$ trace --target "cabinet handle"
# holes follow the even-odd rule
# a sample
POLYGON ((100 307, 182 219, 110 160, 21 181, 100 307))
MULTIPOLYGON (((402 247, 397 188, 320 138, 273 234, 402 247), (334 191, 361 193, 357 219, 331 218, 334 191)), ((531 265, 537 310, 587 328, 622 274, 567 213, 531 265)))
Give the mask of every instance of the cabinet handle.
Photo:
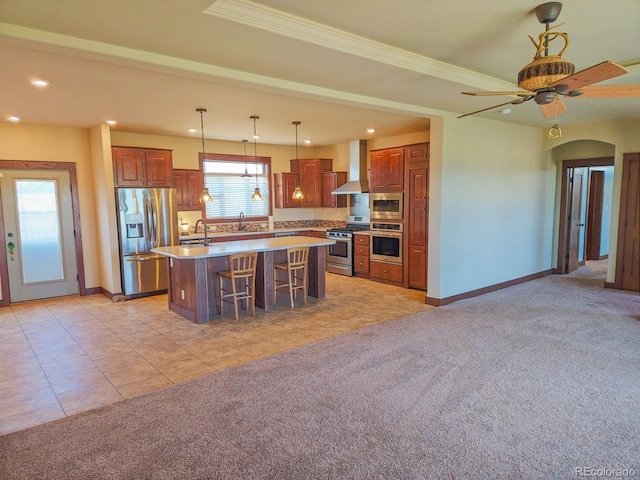
POLYGON ((388 273, 388 270, 386 269, 382 272, 387 273, 388 273))

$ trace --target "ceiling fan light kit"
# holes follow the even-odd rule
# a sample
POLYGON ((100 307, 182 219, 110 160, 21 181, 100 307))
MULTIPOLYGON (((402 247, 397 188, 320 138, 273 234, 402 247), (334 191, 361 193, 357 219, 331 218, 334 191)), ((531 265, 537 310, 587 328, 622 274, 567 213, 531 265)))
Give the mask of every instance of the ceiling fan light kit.
MULTIPOLYGON (((510 104, 516 105, 532 99, 539 105, 546 119, 568 111, 559 97, 576 97, 584 95, 585 98, 640 98, 640 85, 620 85, 592 86, 592 84, 611 79, 628 73, 627 69, 611 61, 606 61, 576 73, 574 64, 562 57, 569 44, 568 33, 559 32, 548 25, 557 19, 563 5, 559 2, 547 2, 536 7, 535 11, 538 21, 545 24, 545 31, 538 36, 538 41, 529 36, 536 50, 533 60, 518 72, 518 85, 524 90, 508 92, 461 92, 466 95, 481 96, 500 95, 519 96, 515 100, 479 110, 459 116, 461 118, 510 104), (563 39, 565 44, 557 55, 549 55, 549 44, 559 38, 563 39)), ((554 138, 559 137, 560 129, 556 123, 554 127, 554 138)))

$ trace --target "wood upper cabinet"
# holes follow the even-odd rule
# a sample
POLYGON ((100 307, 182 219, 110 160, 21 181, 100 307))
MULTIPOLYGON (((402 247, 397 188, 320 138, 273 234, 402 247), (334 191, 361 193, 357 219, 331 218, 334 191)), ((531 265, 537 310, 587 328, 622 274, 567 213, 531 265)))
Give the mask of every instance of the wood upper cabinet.
POLYGON ((299 174, 299 184, 305 198, 300 202, 300 206, 304 208, 309 208, 322 207, 322 172, 327 172, 332 170, 333 159, 299 159, 290 161, 291 171, 299 174))
POLYGON ((322 172, 321 176, 322 180, 322 207, 328 207, 339 208, 347 206, 347 195, 337 195, 330 193, 340 186, 345 184, 347 180, 347 172, 322 172))
POLYGON ((405 146, 405 162, 409 165, 416 162, 424 162, 429 161, 429 142, 405 146))
POLYGON ((172 150, 151 149, 132 147, 112 147, 112 156, 114 167, 114 179, 116 187, 173 187, 172 150))
POLYGON ((300 208, 300 201, 292 199, 292 195, 296 186, 298 183, 299 175, 295 173, 282 172, 284 173, 274 173, 274 208, 300 208))
POLYGON ((370 191, 375 192, 403 191, 404 185, 404 167, 405 147, 373 151, 372 150, 370 160, 370 191))
POLYGON ((185 169, 173 169, 174 184, 177 196, 177 206, 178 210, 202 210, 202 204, 200 201, 200 196, 204 186, 204 175, 202 171, 185 169))

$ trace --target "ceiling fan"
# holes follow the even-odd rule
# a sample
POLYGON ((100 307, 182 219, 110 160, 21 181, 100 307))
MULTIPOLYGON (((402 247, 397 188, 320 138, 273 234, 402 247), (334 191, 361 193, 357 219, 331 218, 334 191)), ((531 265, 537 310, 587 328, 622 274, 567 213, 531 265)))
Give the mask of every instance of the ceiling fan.
POLYGON ((512 104, 517 105, 532 99, 539 105, 545 117, 549 118, 567 111, 566 107, 560 97, 607 98, 633 98, 640 97, 640 84, 632 85, 607 85, 597 86, 591 85, 629 73, 627 69, 611 61, 605 61, 576 73, 574 65, 562 57, 568 46, 569 41, 567 33, 558 32, 549 26, 559 17, 562 6, 561 2, 547 2, 536 7, 535 11, 538 21, 545 24, 545 31, 539 35, 538 42, 529 36, 536 49, 533 61, 521 69, 518 75, 518 85, 524 90, 516 91, 491 91, 461 92, 466 95, 481 96, 508 95, 518 97, 517 99, 465 114, 458 117, 460 118, 512 104), (558 55, 549 55, 549 43, 560 38, 566 43, 558 55))

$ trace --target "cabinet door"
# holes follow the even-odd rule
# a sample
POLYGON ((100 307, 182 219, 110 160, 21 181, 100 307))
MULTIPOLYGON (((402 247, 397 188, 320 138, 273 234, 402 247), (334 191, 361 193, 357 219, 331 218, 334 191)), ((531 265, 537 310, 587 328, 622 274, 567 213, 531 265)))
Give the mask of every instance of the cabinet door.
POLYGON ((298 181, 298 173, 293 173, 283 172, 283 173, 274 173, 274 195, 275 199, 274 204, 274 208, 300 208, 300 201, 291 199, 298 181))
POLYGON ((388 164, 388 171, 387 190, 395 190, 402 191, 404 187, 404 149, 393 149, 389 151, 388 164))
POLYGON ((177 196, 177 206, 178 210, 201 210, 202 206, 200 202, 200 197, 203 187, 203 172, 196 170, 181 170, 177 169, 173 171, 173 181, 177 196))
POLYGON ((203 205, 200 201, 200 196, 204 187, 204 173, 201 171, 189 171, 186 176, 187 200, 187 205, 189 210, 202 210, 203 205))
POLYGON ((173 187, 172 153, 170 151, 162 150, 150 150, 145 152, 146 172, 146 184, 150 187, 173 187))
POLYGON ((301 202, 302 207, 313 208, 322 206, 322 182, 319 162, 310 160, 300 160, 300 185, 301 189, 304 194, 304 198, 301 202))
POLYGON ((409 164, 419 162, 424 162, 429 160, 429 142, 420 144, 410 145, 405 147, 405 161, 409 164))
POLYGON ((347 176, 347 172, 322 172, 322 207, 342 208, 347 206, 347 195, 336 195, 331 193, 333 190, 346 183, 347 176))
POLYGON ((114 165, 115 185, 118 187, 134 187, 146 185, 145 170, 145 150, 141 149, 122 147, 112 147, 112 158, 114 165))
POLYGON ((370 190, 382 192, 389 191, 402 191, 404 187, 404 148, 395 148, 377 151, 371 153, 370 171, 370 190))
POLYGON ((385 172, 388 170, 388 157, 385 151, 377 151, 371 153, 370 164, 370 187, 371 191, 384 191, 386 184, 385 172))
POLYGON ((428 230, 428 167, 423 168, 410 169, 409 173, 408 212, 409 212, 407 229, 408 233, 409 287, 427 290, 427 252, 428 230))
POLYGON ((173 175, 174 186, 176 190, 177 202, 177 210, 184 210, 188 208, 188 198, 187 179, 185 171, 174 170, 173 175))

